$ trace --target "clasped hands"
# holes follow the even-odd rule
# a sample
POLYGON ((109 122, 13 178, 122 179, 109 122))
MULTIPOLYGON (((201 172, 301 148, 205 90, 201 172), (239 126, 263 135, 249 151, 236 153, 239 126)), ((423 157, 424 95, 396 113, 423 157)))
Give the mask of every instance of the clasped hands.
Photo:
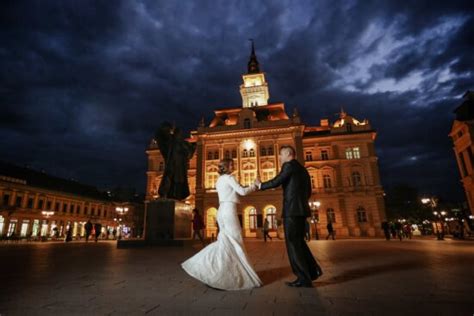
POLYGON ((258 174, 254 182, 254 185, 259 189, 260 189, 261 183, 262 183, 260 179, 260 177, 258 174))

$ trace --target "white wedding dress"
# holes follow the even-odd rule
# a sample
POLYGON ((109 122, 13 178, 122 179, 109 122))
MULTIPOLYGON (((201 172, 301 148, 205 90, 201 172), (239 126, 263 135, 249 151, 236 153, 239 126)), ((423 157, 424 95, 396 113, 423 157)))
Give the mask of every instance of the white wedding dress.
POLYGON ((241 290, 254 288, 262 285, 261 281, 248 260, 243 242, 240 223, 237 214, 237 210, 236 206, 239 201, 238 195, 244 196, 256 190, 255 186, 243 188, 232 175, 221 175, 218 179, 216 185, 220 204, 217 214, 217 221, 219 225, 219 232, 216 242, 210 244, 188 260, 182 263, 182 267, 188 274, 211 287, 224 290, 241 290))

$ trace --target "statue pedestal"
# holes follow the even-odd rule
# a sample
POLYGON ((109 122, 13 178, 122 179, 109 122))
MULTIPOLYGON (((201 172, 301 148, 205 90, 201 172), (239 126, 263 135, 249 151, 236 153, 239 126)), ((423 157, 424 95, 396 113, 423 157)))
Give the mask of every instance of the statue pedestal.
POLYGON ((148 246, 183 246, 188 243, 191 243, 191 228, 192 210, 190 206, 182 202, 169 199, 160 199, 146 203, 145 212, 144 239, 128 240, 120 240, 116 243, 118 248, 130 248, 148 246))

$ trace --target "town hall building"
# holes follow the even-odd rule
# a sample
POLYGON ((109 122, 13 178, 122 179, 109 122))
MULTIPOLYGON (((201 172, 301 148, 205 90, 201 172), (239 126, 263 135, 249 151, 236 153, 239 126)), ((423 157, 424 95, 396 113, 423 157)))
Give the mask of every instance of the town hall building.
MULTIPOLYGON (((262 182, 276 177, 281 167, 278 157, 281 145, 291 145, 296 149, 298 161, 306 167, 311 177, 312 195, 310 202, 313 216, 309 219, 312 237, 327 235, 326 224, 331 221, 338 237, 361 236, 373 237, 382 235, 381 222, 386 220, 384 201, 374 143, 376 134, 367 120, 359 120, 342 110, 338 119, 333 122, 321 118, 319 126, 308 126, 295 110, 289 115, 283 103, 269 103, 270 96, 268 82, 260 68, 253 44, 246 74, 242 75, 243 83, 239 86, 243 104, 238 107, 218 109, 214 110, 214 118, 207 124, 202 120, 196 130, 191 132, 190 141, 196 143, 196 151, 190 162, 188 173, 191 194, 186 201, 200 210, 206 223, 206 236, 211 237, 217 233, 216 214, 219 205, 215 186, 218 176, 218 161, 223 158, 233 158, 236 178, 243 186, 251 185, 259 173, 262 182)), ((264 218, 270 221, 271 234, 281 236, 282 188, 254 192, 242 198, 237 212, 242 225, 244 237, 260 237, 264 218)), ((158 197, 157 192, 164 168, 164 161, 154 139, 147 150, 148 162, 146 200, 150 201, 158 197)))

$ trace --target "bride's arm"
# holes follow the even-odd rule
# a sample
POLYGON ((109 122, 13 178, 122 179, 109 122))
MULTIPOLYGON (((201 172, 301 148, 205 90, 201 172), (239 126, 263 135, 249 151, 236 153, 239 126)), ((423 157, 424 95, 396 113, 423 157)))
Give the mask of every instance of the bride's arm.
POLYGON ((256 191, 257 188, 255 184, 250 185, 252 186, 246 187, 242 187, 236 180, 234 176, 230 176, 229 179, 229 183, 234 190, 240 195, 243 196, 247 195, 252 192, 256 191))

